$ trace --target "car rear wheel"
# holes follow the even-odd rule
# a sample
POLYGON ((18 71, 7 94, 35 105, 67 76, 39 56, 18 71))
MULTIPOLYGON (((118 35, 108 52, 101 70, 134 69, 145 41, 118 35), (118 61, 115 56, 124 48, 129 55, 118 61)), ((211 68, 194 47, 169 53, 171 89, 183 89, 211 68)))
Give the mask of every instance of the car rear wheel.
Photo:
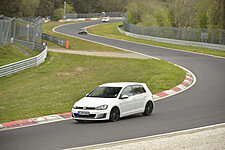
POLYGON ((148 101, 145 107, 145 110, 143 114, 144 116, 148 116, 151 115, 151 114, 153 110, 153 108, 154 106, 152 101, 148 101))
POLYGON ((113 107, 110 113, 110 119, 109 120, 113 122, 117 121, 119 119, 120 113, 119 109, 117 107, 113 107))

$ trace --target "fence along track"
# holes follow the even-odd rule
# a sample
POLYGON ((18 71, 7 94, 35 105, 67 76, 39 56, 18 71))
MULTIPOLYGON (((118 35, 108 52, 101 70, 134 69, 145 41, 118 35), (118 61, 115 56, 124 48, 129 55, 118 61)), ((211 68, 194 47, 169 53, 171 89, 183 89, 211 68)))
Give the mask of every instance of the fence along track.
POLYGON ((42 45, 42 20, 39 16, 35 19, 31 19, 27 20, 23 19, 10 18, 2 16, 0 16, 0 46, 2 46, 11 42, 14 43, 21 45, 29 49, 38 51, 42 51, 40 54, 31 58, 20 61, 6 65, 2 66, 0 66, 0 77, 2 77, 10 75, 38 65, 45 61, 45 59, 47 55, 47 47, 42 45))
POLYGON ((190 41, 197 42, 205 43, 216 44, 225 45, 225 30, 223 29, 215 29, 195 28, 184 28, 164 27, 157 27, 143 26, 139 26, 132 24, 130 24, 125 21, 123 21, 123 26, 126 31, 131 33, 148 36, 163 38, 178 40, 190 41))
POLYGON ((11 31, 11 27, 13 19, 14 18, 4 18, 6 19, 1 19, 0 22, 0 47, 3 45, 10 43, 11 31))
POLYGON ((125 31, 120 28, 125 24, 118 26, 117 28, 120 33, 131 37, 142 39, 149 40, 157 42, 169 43, 170 44, 175 44, 189 46, 205 48, 218 50, 221 51, 225 51, 225 45, 221 44, 215 44, 203 42, 189 41, 185 40, 181 40, 166 38, 159 37, 147 35, 143 35, 139 33, 133 33, 130 31, 125 31))
MULTIPOLYGON (((43 20, 39 17, 35 18, 37 19, 32 19, 28 20, 17 18, 10 18, 0 15, 0 47, 6 44, 9 44, 10 42, 18 44, 28 48, 32 50, 32 53, 35 49, 36 50, 40 51, 40 48, 42 44, 42 22, 43 20)), ((42 50, 44 49, 43 47, 42 50)))
POLYGON ((44 62, 46 57, 47 57, 47 45, 46 48, 38 55, 31 58, 29 58, 24 60, 9 64, 5 65, 0 67, 0 77, 2 77, 10 75, 24 70, 30 68, 37 66, 44 62))

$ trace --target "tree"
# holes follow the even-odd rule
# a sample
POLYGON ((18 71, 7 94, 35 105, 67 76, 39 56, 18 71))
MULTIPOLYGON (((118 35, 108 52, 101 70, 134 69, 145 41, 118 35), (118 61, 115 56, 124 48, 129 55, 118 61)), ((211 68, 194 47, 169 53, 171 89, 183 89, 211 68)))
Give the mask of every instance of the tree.
POLYGON ((225 0, 209 0, 209 8, 207 12, 208 18, 208 24, 209 28, 224 28, 225 30, 225 0))
POLYGON ((52 16, 55 12, 55 10, 57 10, 56 12, 58 15, 61 10, 58 8, 63 8, 64 4, 64 1, 66 1, 71 7, 72 5, 72 9, 79 13, 93 13, 110 12, 115 11, 113 12, 119 11, 117 12, 125 11, 125 5, 131 0, 5 0, 1 0, 0 7, 0 14, 11 17, 22 17, 41 16, 43 17, 48 16, 52 16))
POLYGON ((198 27, 203 28, 207 28, 208 26, 208 17, 207 13, 208 9, 208 0, 201 0, 203 1, 199 1, 196 5, 196 7, 195 7, 197 11, 198 27))
POLYGON ((225 29, 225 0, 200 0, 202 1, 198 1, 196 8, 197 15, 198 21, 198 27, 203 28, 218 28, 225 29))
POLYGON ((182 28, 187 27, 194 27, 197 23, 195 11, 196 2, 198 1, 194 0, 168 0, 167 2, 167 6, 169 10, 169 14, 168 15, 170 19, 171 25, 174 27, 178 27, 182 28))
POLYGON ((21 12, 20 14, 21 6, 21 1, 23 0, 1 0, 0 7, 0 14, 3 14, 4 16, 11 17, 21 17, 21 12))
POLYGON ((55 9, 54 14, 54 18, 57 20, 63 19, 62 18, 64 14, 64 9, 62 8, 57 8, 59 9, 55 9))
POLYGON ((164 6, 164 2, 160 2, 157 0, 147 1, 149 0, 136 0, 131 2, 126 6, 127 12, 127 18, 128 23, 130 23, 147 26, 170 26, 170 22, 167 15, 168 11, 166 7, 164 6))
POLYGON ((53 1, 45 0, 40 0, 40 2, 39 6, 36 11, 36 15, 39 16, 45 17, 48 16, 53 16, 54 4, 54 0, 53 1))
MULTIPOLYGON (((64 12, 64 7, 60 7, 62 8, 55 9, 54 14, 55 19, 58 20, 63 18, 64 12)), ((73 7, 71 5, 67 4, 66 5, 66 12, 64 13, 68 14, 71 13, 75 13, 75 11, 73 11, 73 7)))
POLYGON ((140 22, 141 22, 142 11, 140 3, 141 3, 140 0, 136 0, 136 1, 131 2, 126 6, 127 12, 127 19, 128 23, 135 24, 139 23, 140 22))
POLYGON ((142 7, 141 5, 142 11, 141 21, 142 23, 140 24, 147 26, 170 26, 170 23, 167 14, 168 14, 168 10, 167 9, 164 5, 165 4, 156 0, 155 0, 150 2, 148 1, 142 2, 142 7))
POLYGON ((40 2, 40 0, 22 0, 21 6, 21 10, 20 10, 23 17, 31 17, 36 16, 36 10, 39 6, 40 2))
POLYGON ((126 10, 124 9, 128 1, 129 0, 100 0, 101 4, 102 2, 103 9, 104 11, 109 12, 114 12, 118 11, 121 12, 126 10))

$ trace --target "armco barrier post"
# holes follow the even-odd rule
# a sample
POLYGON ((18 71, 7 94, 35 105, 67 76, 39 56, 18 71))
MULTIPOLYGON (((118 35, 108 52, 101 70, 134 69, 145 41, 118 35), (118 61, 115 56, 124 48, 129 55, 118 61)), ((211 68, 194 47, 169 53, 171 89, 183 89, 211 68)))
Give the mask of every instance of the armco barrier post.
POLYGON ((14 18, 14 23, 13 36, 13 43, 15 43, 15 39, 16 31, 16 24, 17 26, 16 21, 14 18))

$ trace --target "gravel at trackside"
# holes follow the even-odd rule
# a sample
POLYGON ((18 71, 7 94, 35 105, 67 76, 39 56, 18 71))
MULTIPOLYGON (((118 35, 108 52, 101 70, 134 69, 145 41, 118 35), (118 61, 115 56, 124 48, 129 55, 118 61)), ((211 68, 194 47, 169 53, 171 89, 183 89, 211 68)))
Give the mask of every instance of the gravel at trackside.
POLYGON ((171 137, 159 138, 149 140, 145 140, 137 142, 133 142, 116 146, 111 146, 103 148, 97 149, 100 150, 182 150, 225 150, 225 128, 224 126, 221 128, 212 129, 194 133, 188 133, 180 135, 176 135, 171 137))

